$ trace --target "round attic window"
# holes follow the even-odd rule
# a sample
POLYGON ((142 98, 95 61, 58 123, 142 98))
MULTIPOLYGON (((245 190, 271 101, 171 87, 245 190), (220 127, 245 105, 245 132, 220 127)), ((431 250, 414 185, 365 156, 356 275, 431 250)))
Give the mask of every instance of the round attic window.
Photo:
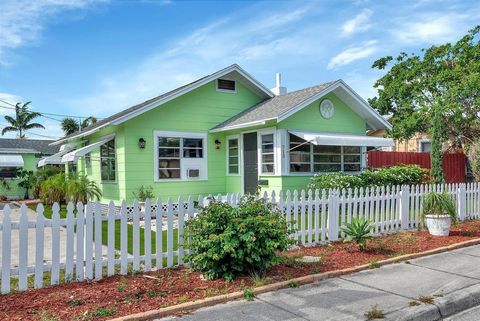
POLYGON ((328 119, 332 118, 334 114, 334 106, 332 102, 328 99, 324 99, 320 104, 320 113, 323 118, 328 119))

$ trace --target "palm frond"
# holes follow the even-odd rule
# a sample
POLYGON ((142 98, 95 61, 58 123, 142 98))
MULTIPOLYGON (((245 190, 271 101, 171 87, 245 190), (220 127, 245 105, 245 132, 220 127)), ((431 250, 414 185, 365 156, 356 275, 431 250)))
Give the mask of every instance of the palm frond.
POLYGON ((26 124, 24 127, 24 129, 29 130, 27 129, 40 128, 45 129, 45 128, 42 124, 36 123, 29 123, 31 124, 26 124))
POLYGON ((15 127, 11 126, 8 126, 2 129, 2 136, 6 134, 8 132, 15 132, 19 130, 15 127))

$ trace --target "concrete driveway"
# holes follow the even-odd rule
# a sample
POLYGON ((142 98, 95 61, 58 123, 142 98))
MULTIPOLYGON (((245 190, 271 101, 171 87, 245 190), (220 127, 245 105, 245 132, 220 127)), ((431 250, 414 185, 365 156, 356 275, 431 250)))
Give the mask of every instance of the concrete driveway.
MULTIPOLYGON (((36 243, 36 232, 35 228, 30 228, 28 231, 28 265, 30 266, 35 264, 36 243)), ((11 260, 11 266, 14 267, 18 266, 19 262, 19 230, 12 230, 12 238, 11 245, 12 249, 11 260)), ((52 237, 51 228, 47 227, 44 231, 44 262, 51 262, 52 258, 52 237)), ((60 229, 60 262, 65 262, 66 256, 66 229, 62 227, 60 229)), ((17 207, 14 208, 10 205, 12 209, 11 216, 12 221, 20 221, 20 209, 17 207)), ((31 221, 35 220, 37 215, 36 212, 28 208, 28 217, 31 221)), ((2 232, 0 230, 0 266, 1 268, 1 263, 3 247, 1 240, 2 236, 2 232)), ((3 206, 0 204, 0 223, 3 219, 3 206)), ((107 252, 106 247, 102 245, 102 252, 105 256, 107 252)), ((74 248, 76 248, 76 238, 74 244, 74 248)))

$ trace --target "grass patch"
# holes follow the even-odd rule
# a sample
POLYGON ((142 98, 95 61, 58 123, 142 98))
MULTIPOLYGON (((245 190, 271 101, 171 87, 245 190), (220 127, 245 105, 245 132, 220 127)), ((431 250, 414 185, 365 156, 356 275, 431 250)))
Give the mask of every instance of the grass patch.
POLYGON ((379 264, 378 260, 374 259, 370 261, 369 264, 369 268, 372 269, 380 268, 380 264, 379 264))
POLYGON ((298 288, 299 286, 298 282, 295 280, 291 280, 288 284, 289 288, 298 288))
POLYGON ((415 300, 409 302, 409 306, 413 306, 411 307, 421 305, 421 303, 415 300))
POLYGON ((425 304, 433 304, 434 302, 434 297, 430 296, 421 296, 417 298, 417 300, 425 304))
POLYGON ((246 288, 243 293, 243 296, 246 301, 253 301, 255 296, 255 295, 252 289, 248 288, 246 288))
POLYGON ((367 319, 368 320, 380 319, 384 319, 385 317, 385 315, 383 311, 378 309, 378 305, 373 305, 371 309, 371 310, 365 312, 364 315, 367 319))

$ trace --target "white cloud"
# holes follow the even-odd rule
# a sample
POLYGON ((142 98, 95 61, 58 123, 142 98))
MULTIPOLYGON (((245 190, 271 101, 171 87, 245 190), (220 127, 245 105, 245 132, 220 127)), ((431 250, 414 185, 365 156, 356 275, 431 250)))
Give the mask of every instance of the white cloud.
POLYGON ((437 44, 456 39, 459 35, 465 33, 465 23, 468 18, 466 15, 454 14, 450 14, 434 15, 432 14, 425 17, 420 17, 417 19, 410 19, 401 23, 393 32, 396 37, 403 42, 408 43, 428 42, 437 44))
POLYGON ((370 19, 373 13, 373 11, 369 9, 364 9, 357 15, 354 18, 347 21, 342 25, 341 30, 341 36, 349 36, 355 33, 359 32, 363 32, 369 30, 372 26, 370 19))
POLYGON ((261 65, 268 66, 272 64, 272 59, 286 61, 293 56, 301 54, 305 60, 310 55, 316 59, 325 52, 324 43, 320 36, 322 27, 317 24, 308 25, 302 24, 302 29, 298 28, 300 20, 314 13, 311 4, 299 8, 263 13, 245 18, 240 15, 225 17, 196 30, 171 44, 165 49, 151 55, 137 65, 122 71, 100 78, 96 91, 87 96, 75 98, 65 102, 74 109, 81 108, 86 113, 94 113, 101 117, 105 116, 179 86, 234 63, 238 63, 247 68, 261 65))
POLYGON ((376 40, 372 40, 362 44, 358 46, 353 46, 346 49, 333 57, 327 65, 327 69, 333 69, 340 66, 346 65, 352 62, 369 56, 376 52, 378 49, 376 40))
POLYGON ((23 46, 35 44, 39 39, 46 24, 50 21, 52 17, 67 10, 78 9, 84 9, 98 0, 37 0, 33 1, 29 0, 2 0, 0 7, 0 65, 8 65, 10 62, 8 55, 10 50, 23 46))

